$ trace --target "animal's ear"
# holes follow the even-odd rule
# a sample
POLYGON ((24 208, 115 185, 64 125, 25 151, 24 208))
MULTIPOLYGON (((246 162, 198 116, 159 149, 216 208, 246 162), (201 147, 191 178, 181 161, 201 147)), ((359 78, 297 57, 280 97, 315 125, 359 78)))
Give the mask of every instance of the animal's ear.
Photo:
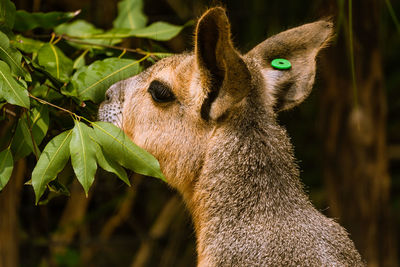
POLYGON ((261 68, 261 72, 264 77, 267 92, 274 100, 274 110, 279 111, 289 109, 301 103, 310 93, 314 82, 316 63, 316 57, 321 48, 325 46, 331 38, 333 33, 333 23, 322 20, 285 31, 269 38, 252 49, 246 56, 256 61, 258 66, 261 68), (286 59, 290 61, 291 65, 290 69, 277 69, 271 66, 271 62, 275 59, 286 59))
POLYGON ((205 91, 205 98, 201 107, 201 115, 203 119, 217 120, 245 97, 249 91, 250 73, 240 54, 234 48, 231 40, 230 25, 224 9, 219 7, 208 10, 199 20, 196 28, 195 41, 195 50, 196 64, 202 85, 205 91))

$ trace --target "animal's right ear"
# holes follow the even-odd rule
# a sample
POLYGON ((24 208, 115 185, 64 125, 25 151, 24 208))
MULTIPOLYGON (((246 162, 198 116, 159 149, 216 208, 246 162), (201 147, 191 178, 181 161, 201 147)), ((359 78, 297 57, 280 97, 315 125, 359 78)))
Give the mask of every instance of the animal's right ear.
POLYGON ((310 93, 314 82, 316 62, 316 57, 321 48, 323 48, 333 35, 333 24, 328 21, 321 20, 313 23, 311 23, 285 31, 269 38, 252 49, 246 56, 257 63, 264 77, 267 93, 271 96, 274 101, 273 106, 276 111, 289 109, 301 103, 310 93), (290 60, 291 67, 287 69, 272 68, 271 63, 274 59, 283 59, 290 60))
POLYGON ((203 119, 217 120, 229 111, 232 107, 238 103, 248 94, 251 77, 248 69, 240 54, 235 49, 231 41, 230 24, 223 8, 217 7, 209 10, 199 19, 196 29, 195 48, 196 66, 200 76, 200 81, 204 90, 202 93, 205 97, 201 107, 201 115, 203 119))

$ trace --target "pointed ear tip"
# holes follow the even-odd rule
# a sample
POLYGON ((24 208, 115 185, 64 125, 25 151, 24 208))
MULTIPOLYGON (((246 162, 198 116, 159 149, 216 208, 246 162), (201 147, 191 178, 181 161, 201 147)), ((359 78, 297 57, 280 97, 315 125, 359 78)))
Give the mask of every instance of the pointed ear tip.
POLYGON ((203 14, 199 20, 200 21, 205 18, 208 17, 226 17, 226 11, 223 7, 219 6, 208 9, 208 10, 203 13, 203 14))
POLYGON ((332 34, 334 33, 335 24, 334 22, 334 18, 332 17, 326 17, 319 21, 322 23, 322 27, 324 27, 326 29, 332 34))
POLYGON ((218 6, 210 8, 207 12, 206 10, 206 13, 212 13, 221 14, 221 13, 225 14, 226 12, 225 8, 224 8, 221 6, 218 6))
POLYGON ((335 37, 335 25, 333 21, 333 17, 327 17, 315 22, 319 25, 320 31, 323 35, 320 37, 324 36, 323 43, 323 47, 327 46, 335 37))

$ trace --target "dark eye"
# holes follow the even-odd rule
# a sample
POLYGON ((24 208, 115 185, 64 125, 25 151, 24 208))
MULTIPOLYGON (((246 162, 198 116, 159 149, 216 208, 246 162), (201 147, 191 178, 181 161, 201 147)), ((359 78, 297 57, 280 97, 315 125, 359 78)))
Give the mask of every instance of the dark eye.
POLYGON ((161 103, 170 102, 174 100, 175 100, 175 96, 167 86, 161 82, 156 80, 155 80, 151 82, 149 86, 148 91, 151 95, 154 101, 161 103))

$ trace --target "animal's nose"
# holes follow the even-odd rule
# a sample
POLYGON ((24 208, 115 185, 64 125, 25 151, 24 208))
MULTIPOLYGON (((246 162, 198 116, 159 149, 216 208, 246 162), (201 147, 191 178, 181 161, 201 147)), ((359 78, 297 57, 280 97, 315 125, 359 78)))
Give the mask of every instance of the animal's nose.
POLYGON ((121 96, 122 92, 121 91, 122 84, 123 83, 119 82, 114 84, 106 91, 105 96, 105 102, 120 101, 121 96))
POLYGON ((112 87, 108 89, 105 94, 105 100, 106 102, 110 102, 112 98, 112 90, 111 92, 112 87))

